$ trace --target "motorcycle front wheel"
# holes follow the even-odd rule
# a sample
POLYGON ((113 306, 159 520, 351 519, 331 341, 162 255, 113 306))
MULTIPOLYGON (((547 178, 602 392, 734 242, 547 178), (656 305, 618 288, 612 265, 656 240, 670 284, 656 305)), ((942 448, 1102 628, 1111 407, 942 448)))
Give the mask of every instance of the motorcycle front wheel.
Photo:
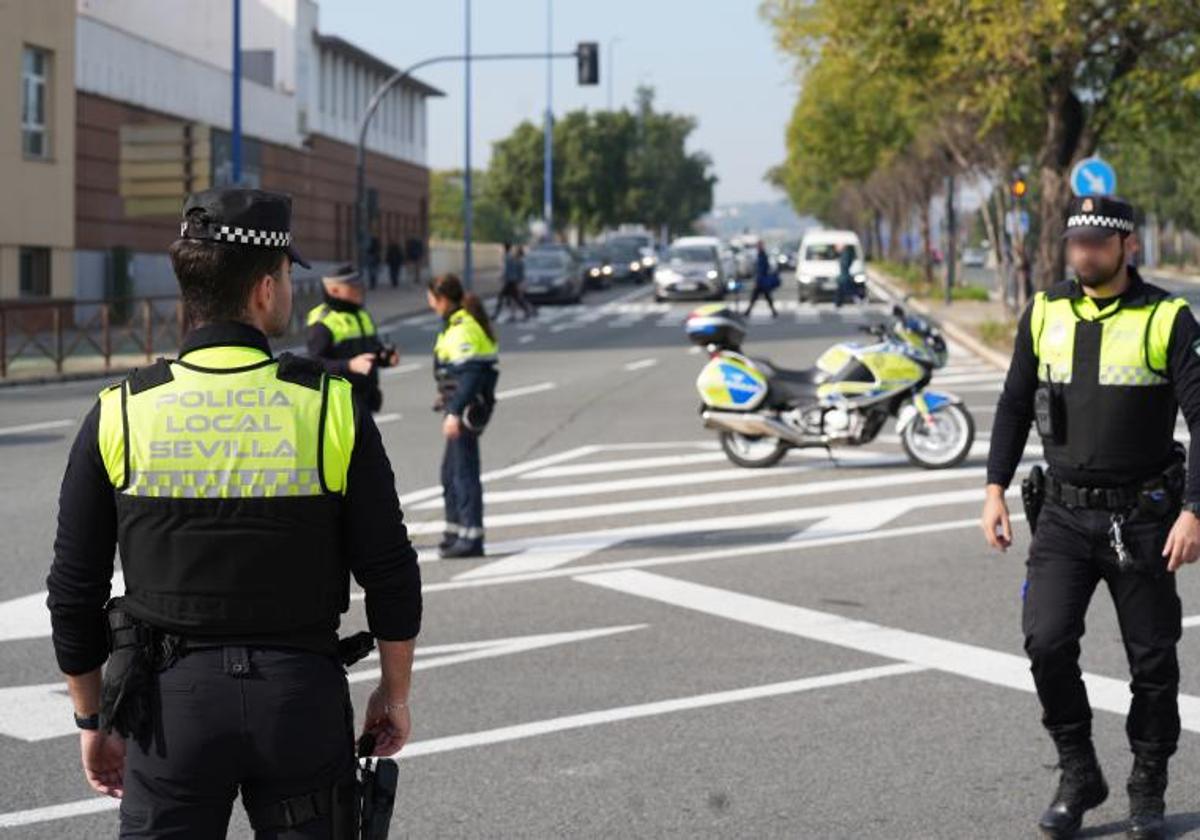
POLYGON ((759 436, 752 436, 730 431, 723 431, 719 433, 720 445, 730 461, 739 466, 746 468, 765 468, 776 464, 786 453, 788 445, 778 438, 759 436))
POLYGON ((973 418, 963 405, 951 404, 934 411, 928 424, 920 417, 914 417, 903 430, 901 442, 906 455, 913 464, 928 469, 942 469, 956 466, 968 456, 974 441, 975 429, 973 418))

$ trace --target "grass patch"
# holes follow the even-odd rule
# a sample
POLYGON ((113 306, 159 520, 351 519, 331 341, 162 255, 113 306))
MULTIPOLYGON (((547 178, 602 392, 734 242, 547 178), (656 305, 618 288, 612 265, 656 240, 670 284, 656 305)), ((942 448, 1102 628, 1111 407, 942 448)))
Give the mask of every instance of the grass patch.
POLYGON ((975 329, 980 340, 989 347, 1006 352, 1012 349, 1017 326, 1017 321, 1009 319, 1003 320, 989 319, 979 323, 975 329))
MULTIPOLYGON (((906 293, 918 298, 944 299, 945 288, 937 279, 932 283, 926 282, 923 267, 918 263, 904 263, 883 260, 873 261, 872 266, 899 283, 906 293)), ((989 297, 987 289, 980 286, 954 286, 951 291, 951 299, 955 301, 988 301, 989 297)))

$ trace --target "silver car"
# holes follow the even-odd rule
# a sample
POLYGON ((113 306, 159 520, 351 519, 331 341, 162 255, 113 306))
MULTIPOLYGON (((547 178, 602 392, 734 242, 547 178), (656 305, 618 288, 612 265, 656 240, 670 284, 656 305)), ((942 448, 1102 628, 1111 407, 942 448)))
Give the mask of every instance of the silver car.
POLYGON ((664 258, 655 269, 654 278, 656 302, 671 299, 704 299, 719 300, 724 297, 726 278, 717 244, 683 243, 677 242, 671 246, 664 258))

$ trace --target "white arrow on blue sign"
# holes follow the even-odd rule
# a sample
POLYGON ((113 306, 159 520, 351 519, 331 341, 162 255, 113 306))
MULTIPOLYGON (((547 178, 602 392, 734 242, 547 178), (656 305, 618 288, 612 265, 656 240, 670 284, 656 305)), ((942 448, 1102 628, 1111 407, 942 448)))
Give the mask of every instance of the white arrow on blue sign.
POLYGON ((1097 195, 1114 195, 1117 187, 1117 180, 1115 170, 1109 163, 1098 157, 1093 156, 1080 160, 1073 168, 1070 175, 1070 186, 1076 196, 1097 195))

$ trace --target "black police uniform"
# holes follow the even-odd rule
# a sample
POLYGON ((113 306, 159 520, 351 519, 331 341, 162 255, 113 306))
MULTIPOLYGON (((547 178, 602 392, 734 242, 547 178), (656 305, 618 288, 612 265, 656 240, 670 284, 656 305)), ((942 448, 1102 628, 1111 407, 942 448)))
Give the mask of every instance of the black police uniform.
MULTIPOLYGON (((244 323, 226 322, 200 326, 184 337, 179 360, 136 371, 126 382, 107 390, 84 421, 72 449, 62 485, 53 563, 47 582, 55 652, 61 671, 79 676, 105 664, 104 709, 123 674, 128 695, 103 715, 127 736, 120 835, 125 838, 223 837, 238 792, 259 837, 320 838, 350 836, 355 769, 351 706, 337 639, 339 616, 348 606, 350 572, 365 590, 367 623, 377 638, 406 641, 418 634, 421 614, 420 575, 398 503, 393 474, 370 413, 354 410, 348 387, 332 382, 317 364, 285 355, 272 359, 265 335, 244 323), (320 410, 321 423, 340 422, 347 444, 338 489, 323 466, 302 475, 293 470, 142 470, 157 455, 188 453, 205 439, 185 434, 152 443, 144 463, 134 401, 157 398, 165 407, 182 400, 226 429, 275 428, 276 421, 256 419, 256 408, 285 413, 297 397, 320 410), (106 609, 118 543, 127 586, 120 610, 106 609), (248 376, 262 377, 279 387, 229 389, 248 376), (341 391, 341 416, 331 414, 335 391, 341 391), (252 364, 218 364, 220 359, 257 358, 252 364), (123 436, 124 466, 111 452, 123 436), (105 624, 114 627, 111 659, 105 624), (223 392, 237 397, 215 408, 223 392), (185 380, 200 388, 180 391, 185 380)), ((288 197, 248 190, 216 190, 190 197, 182 235, 280 249, 290 250, 288 197)), ((209 452, 244 446, 254 457, 263 437, 208 441, 209 452)), ((330 464, 330 453, 317 444, 317 463, 330 464)), ((325 442, 324 428, 305 438, 325 442)))
MULTIPOLYGON (((1160 553, 1182 502, 1200 502, 1200 360, 1195 349, 1200 333, 1189 309, 1166 292, 1145 282, 1131 265, 1128 288, 1114 301, 1087 301, 1077 280, 1057 285, 1032 304, 1020 319, 1011 363, 995 415, 987 482, 1008 487, 1023 453, 1030 427, 1037 414, 1049 469, 1044 486, 1044 500, 1029 553, 1023 605, 1023 631, 1046 727, 1057 745, 1064 770, 1063 786, 1042 823, 1050 836, 1071 836, 1084 810, 1108 794, 1091 746, 1091 711, 1078 662, 1086 610, 1097 583, 1106 582, 1117 611, 1131 673, 1133 699, 1126 727, 1137 762, 1129 788, 1135 816, 1133 836, 1156 837, 1167 758, 1174 752, 1179 735, 1177 642, 1180 636, 1181 610, 1174 577, 1160 553), (1143 366, 1110 364, 1103 344, 1111 339, 1137 342, 1144 361, 1149 347, 1147 333, 1124 334, 1165 317, 1156 328, 1169 335, 1162 371, 1147 371, 1143 366), (1062 350, 1071 370, 1066 377, 1034 352, 1049 332, 1073 331, 1073 343, 1062 350), (1185 480, 1181 451, 1171 438, 1179 405, 1193 433, 1185 480), (1094 320, 1071 315, 1061 324, 1045 313, 1100 312, 1094 320), (1155 777, 1150 785, 1135 783, 1144 770, 1155 777)), ((1092 197, 1072 201, 1066 236, 1132 232, 1133 208, 1115 199, 1092 197)))
MULTIPOLYGON (((348 379, 354 387, 355 394, 361 398, 370 411, 377 412, 381 409, 383 400, 378 371, 380 367, 387 367, 391 348, 387 347, 378 334, 376 326, 364 306, 327 295, 307 316, 307 354, 321 363, 328 372, 348 379), (350 370, 348 361, 364 353, 376 354, 377 360, 368 374, 360 374, 350 370)), ((351 265, 338 269, 339 276, 358 282, 358 276, 351 265)))

